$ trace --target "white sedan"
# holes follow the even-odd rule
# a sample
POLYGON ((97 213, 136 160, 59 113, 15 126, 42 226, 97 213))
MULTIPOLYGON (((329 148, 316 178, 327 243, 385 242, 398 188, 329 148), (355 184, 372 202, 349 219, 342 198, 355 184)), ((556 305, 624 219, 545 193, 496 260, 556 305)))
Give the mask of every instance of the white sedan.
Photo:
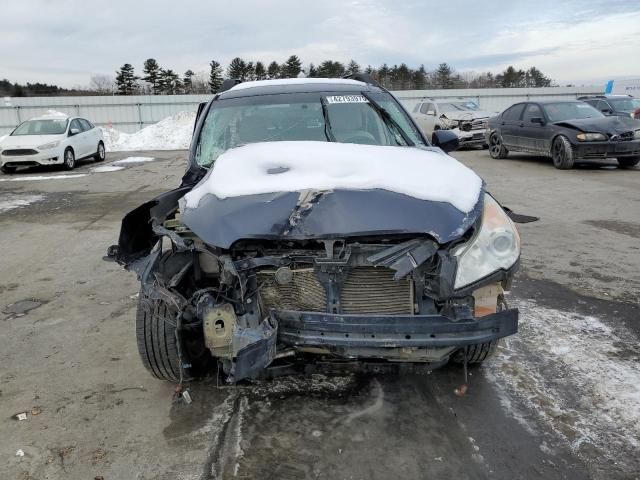
POLYGON ((98 161, 104 161, 106 154, 102 131, 84 118, 73 117, 62 114, 49 114, 23 122, 10 133, 0 144, 0 169, 5 173, 13 173, 18 167, 44 165, 61 165, 68 170, 73 169, 79 159, 92 158, 98 161))

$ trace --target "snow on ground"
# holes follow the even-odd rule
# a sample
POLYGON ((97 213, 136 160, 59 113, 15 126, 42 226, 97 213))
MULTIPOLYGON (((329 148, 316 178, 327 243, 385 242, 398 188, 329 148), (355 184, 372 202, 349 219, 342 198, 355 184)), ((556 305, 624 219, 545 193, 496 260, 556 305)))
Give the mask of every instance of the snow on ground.
POLYGON ((15 175, 9 178, 0 178, 0 182, 9 182, 13 181, 17 182, 24 181, 30 181, 53 180, 57 180, 77 178, 83 177, 88 175, 83 173, 84 174, 65 174, 55 175, 39 176, 15 175))
POLYGON ((483 371, 499 390, 504 408, 529 428, 540 420, 566 439, 573 450, 591 460, 595 450, 609 462, 623 462, 627 459, 636 457, 640 443, 640 347, 630 339, 636 338, 621 326, 614 330, 597 318, 543 307, 531 301, 522 301, 517 304, 521 314, 518 335, 509 338, 495 359, 487 364, 483 371))
POLYGON ((107 151, 165 150, 189 149, 195 118, 195 112, 180 112, 174 116, 166 118, 157 123, 144 128, 132 134, 125 133, 112 128, 102 128, 105 144, 107 151))
POLYGON ((1 213, 21 207, 27 206, 31 204, 44 199, 45 197, 42 195, 1 194, 0 194, 0 213, 1 213))
POLYGON ((123 166, 107 165, 103 165, 101 166, 95 167, 90 170, 94 173, 104 173, 113 172, 121 170, 123 170, 126 168, 123 166))
POLYGON ((185 196, 187 207, 194 208, 207 193, 222 198, 278 192, 300 192, 308 189, 322 191, 337 189, 363 190, 382 189, 407 195, 419 199, 449 203, 464 213, 471 211, 476 204, 482 187, 482 180, 469 168, 443 153, 412 148, 305 141, 252 143, 228 150, 218 157, 210 174, 190 192, 185 196))
POLYGON ((111 164, 116 165, 127 164, 144 163, 153 161, 155 159, 152 157, 128 157, 123 159, 112 162, 111 163, 111 164))

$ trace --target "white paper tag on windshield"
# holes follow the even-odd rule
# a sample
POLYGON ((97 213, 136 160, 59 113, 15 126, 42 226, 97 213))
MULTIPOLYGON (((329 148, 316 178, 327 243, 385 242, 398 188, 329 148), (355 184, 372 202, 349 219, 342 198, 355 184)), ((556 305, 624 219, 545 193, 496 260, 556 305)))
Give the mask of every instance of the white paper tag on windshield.
POLYGON ((331 104, 348 103, 370 103, 363 95, 340 95, 338 96, 326 96, 327 103, 331 104))

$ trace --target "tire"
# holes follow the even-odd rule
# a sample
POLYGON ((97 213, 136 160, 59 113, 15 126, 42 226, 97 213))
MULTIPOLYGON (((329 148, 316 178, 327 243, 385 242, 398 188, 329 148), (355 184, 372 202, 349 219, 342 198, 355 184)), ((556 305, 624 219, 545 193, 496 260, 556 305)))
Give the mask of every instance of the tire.
POLYGON ((574 154, 572 145, 565 136, 559 135, 553 142, 551 152, 554 166, 558 169, 571 169, 574 164, 574 154))
POLYGON ((138 350, 144 367, 156 378, 177 383, 180 379, 180 364, 175 333, 176 329, 175 308, 162 300, 152 299, 140 292, 136 318, 136 335, 138 350))
POLYGON ((64 153, 63 166, 64 169, 68 170, 72 170, 75 166, 75 155, 72 148, 67 148, 64 153))
POLYGON ((96 153, 93 157, 96 162, 101 162, 105 160, 106 156, 106 152, 104 144, 101 140, 98 144, 96 153))
POLYGON ((617 158, 617 161, 621 169, 622 168, 631 168, 639 164, 640 162, 640 156, 636 156, 632 157, 629 157, 617 158))
POLYGON ((489 152, 491 157, 495 159, 503 159, 507 158, 508 154, 508 150, 503 146, 501 138, 497 131, 490 134, 489 145, 489 152))
MULTIPOLYGON (((496 352, 499 340, 491 342, 471 345, 468 347, 467 358, 467 364, 479 364, 485 361, 486 359, 491 357, 496 352)), ((464 348, 455 354, 452 359, 453 362, 459 364, 464 364, 464 348)))
POLYGON ((2 166, 0 169, 3 173, 7 174, 11 174, 15 173, 16 169, 16 167, 14 167, 2 166))

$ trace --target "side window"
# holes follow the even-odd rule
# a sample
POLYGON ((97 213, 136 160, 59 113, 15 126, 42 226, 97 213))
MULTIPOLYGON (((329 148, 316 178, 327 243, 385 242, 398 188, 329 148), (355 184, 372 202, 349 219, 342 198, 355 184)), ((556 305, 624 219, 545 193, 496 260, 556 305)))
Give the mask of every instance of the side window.
POLYGON ((435 108, 433 103, 424 103, 422 107, 421 112, 427 115, 435 115, 435 108))
POLYGON ((505 111, 502 115, 503 119, 506 120, 516 121, 520 119, 526 104, 516 104, 505 111))
POLYGON ((608 111, 613 110, 608 103, 602 100, 599 100, 597 104, 596 108, 602 112, 604 111, 608 111))
POLYGON ((94 128, 94 127, 95 126, 85 119, 78 119, 82 126, 83 126, 83 130, 86 131, 90 130, 94 128))
POLYGON ((73 119, 71 122, 69 131, 73 130, 71 129, 76 129, 80 131, 78 132, 82 132, 84 130, 79 120, 80 119, 73 119))
POLYGON ((420 113, 425 114, 426 114, 428 105, 427 103, 422 103, 420 106, 420 113))
POLYGON ((543 116, 542 112, 539 106, 535 104, 528 104, 525 110, 525 113, 524 118, 526 122, 530 122, 531 118, 537 117, 542 118, 543 116))

